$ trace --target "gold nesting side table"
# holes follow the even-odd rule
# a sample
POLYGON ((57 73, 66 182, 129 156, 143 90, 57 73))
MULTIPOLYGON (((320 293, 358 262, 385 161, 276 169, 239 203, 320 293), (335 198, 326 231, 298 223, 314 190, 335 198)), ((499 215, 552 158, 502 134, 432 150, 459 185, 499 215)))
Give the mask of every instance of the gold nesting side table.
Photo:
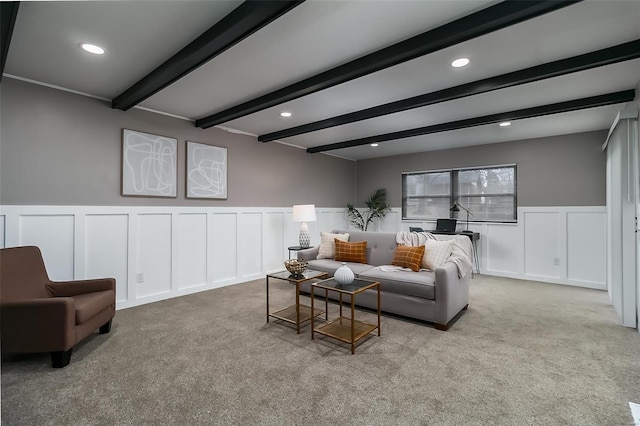
POLYGON ((314 332, 331 337, 351 345, 351 353, 354 354, 355 348, 355 343, 377 329, 378 336, 381 336, 380 317, 380 282, 359 279, 355 279, 351 284, 340 284, 332 278, 310 284, 311 286, 311 310, 314 310, 314 293, 316 289, 323 289, 325 298, 325 312, 328 312, 328 291, 334 291, 339 293, 339 317, 315 327, 314 316, 311 317, 311 333, 312 341, 314 338, 314 332), (355 299, 357 295, 369 289, 377 289, 377 324, 373 324, 355 319, 355 299), (350 295, 350 318, 343 316, 343 295, 350 295))
POLYGON ((295 325, 298 335, 300 332, 300 325, 326 312, 300 303, 300 284, 306 281, 317 279, 325 279, 329 276, 325 272, 310 270, 306 270, 302 275, 292 275, 288 270, 266 275, 266 303, 267 315, 266 320, 268 324, 270 318, 275 318, 295 325), (295 286, 295 304, 289 306, 270 313, 269 298, 269 283, 270 279, 276 279, 286 281, 295 286))

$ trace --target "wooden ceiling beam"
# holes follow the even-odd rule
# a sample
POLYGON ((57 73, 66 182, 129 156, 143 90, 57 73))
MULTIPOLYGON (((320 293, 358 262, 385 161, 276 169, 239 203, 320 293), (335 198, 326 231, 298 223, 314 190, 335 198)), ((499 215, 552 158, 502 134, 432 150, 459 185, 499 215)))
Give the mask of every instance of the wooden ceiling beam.
POLYGON ((487 34, 559 9, 581 1, 581 0, 536 1, 532 0, 507 0, 382 49, 280 89, 195 121, 197 127, 206 128, 227 122, 331 87, 366 75, 487 34))
POLYGON ((638 58, 640 57, 640 39, 607 48, 576 56, 480 80, 437 91, 416 96, 321 120, 259 136, 258 140, 264 142, 277 140, 386 115, 435 104, 534 82, 638 58))
POLYGON ((307 148, 307 153, 315 153, 354 147, 369 144, 401 139, 430 134, 508 121, 512 121, 591 108, 629 102, 635 99, 635 89, 628 90, 551 104, 478 117, 460 120, 428 126, 383 134, 330 144, 307 148))
POLYGON ((115 98, 112 102, 112 108, 124 110, 129 109, 171 84, 236 44, 289 11, 305 0, 288 1, 282 0, 268 1, 247 0, 185 47, 158 67, 115 98))
POLYGON ((0 80, 1 80, 5 65, 17 16, 20 3, 19 1, 13 1, 11 2, 1 2, 0 6, 0 80))

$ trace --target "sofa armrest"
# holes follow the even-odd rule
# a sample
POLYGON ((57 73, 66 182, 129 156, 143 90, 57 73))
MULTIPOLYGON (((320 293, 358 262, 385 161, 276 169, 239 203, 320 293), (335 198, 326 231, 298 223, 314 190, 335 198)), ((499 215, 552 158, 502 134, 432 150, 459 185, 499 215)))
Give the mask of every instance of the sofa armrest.
POLYGON ((57 297, 71 297, 76 295, 108 290, 112 290, 115 292, 115 278, 102 278, 100 279, 81 280, 58 282, 51 282, 47 284, 47 289, 52 296, 57 297))
POLYGON ((458 274, 458 270, 455 264, 451 262, 447 262, 435 270, 435 284, 436 318, 435 323, 445 325, 463 309, 469 304, 469 284, 470 278, 468 275, 464 278, 459 278, 458 274))
POLYGON ((316 259, 319 253, 319 246, 315 246, 307 249, 301 250, 297 252, 297 259, 307 261, 316 259))
POLYGON ((2 337, 2 351, 9 353, 20 353, 56 351, 66 351, 75 344, 75 307, 73 299, 69 297, 61 297, 59 298, 48 298, 26 299, 15 301, 4 301, 0 303, 0 325, 2 337))

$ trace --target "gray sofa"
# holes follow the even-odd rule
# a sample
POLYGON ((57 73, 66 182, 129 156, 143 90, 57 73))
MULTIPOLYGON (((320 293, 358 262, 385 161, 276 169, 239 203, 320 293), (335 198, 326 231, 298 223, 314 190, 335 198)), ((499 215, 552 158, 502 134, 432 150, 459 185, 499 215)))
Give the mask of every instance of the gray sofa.
MULTIPOLYGON (((446 262, 434 272, 425 270, 415 272, 406 270, 396 271, 380 271, 376 266, 391 265, 396 246, 396 233, 349 231, 332 231, 332 233, 350 233, 349 242, 367 241, 367 264, 357 263, 347 263, 357 277, 380 282, 381 300, 381 310, 384 312, 432 323, 438 330, 447 330, 452 324, 459 313, 468 308, 470 273, 460 279, 457 266, 451 261, 446 262)), ((333 274, 342 263, 331 259, 317 259, 319 246, 298 251, 298 259, 308 261, 308 268, 333 274)), ((368 290, 356 297, 356 304, 371 309, 375 309, 377 293, 373 290, 368 290)), ((436 235, 436 239, 443 240, 468 237, 462 236, 436 235)), ((305 281, 301 287, 302 292, 310 293, 310 283, 305 281)), ((336 292, 329 292, 329 297, 337 296, 336 292)))

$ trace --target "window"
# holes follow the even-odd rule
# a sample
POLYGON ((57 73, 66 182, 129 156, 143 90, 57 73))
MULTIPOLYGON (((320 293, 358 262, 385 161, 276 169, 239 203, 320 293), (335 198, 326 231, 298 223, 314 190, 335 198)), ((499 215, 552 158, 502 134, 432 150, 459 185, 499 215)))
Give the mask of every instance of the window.
MULTIPOLYGON (((429 220, 450 217, 450 208, 455 201, 471 211, 470 221, 513 222, 517 220, 516 165, 505 165, 503 166, 403 173, 402 177, 403 195, 402 215, 404 219, 412 219, 429 220)), ((458 214, 460 219, 466 219, 466 212, 462 209, 458 214)))

